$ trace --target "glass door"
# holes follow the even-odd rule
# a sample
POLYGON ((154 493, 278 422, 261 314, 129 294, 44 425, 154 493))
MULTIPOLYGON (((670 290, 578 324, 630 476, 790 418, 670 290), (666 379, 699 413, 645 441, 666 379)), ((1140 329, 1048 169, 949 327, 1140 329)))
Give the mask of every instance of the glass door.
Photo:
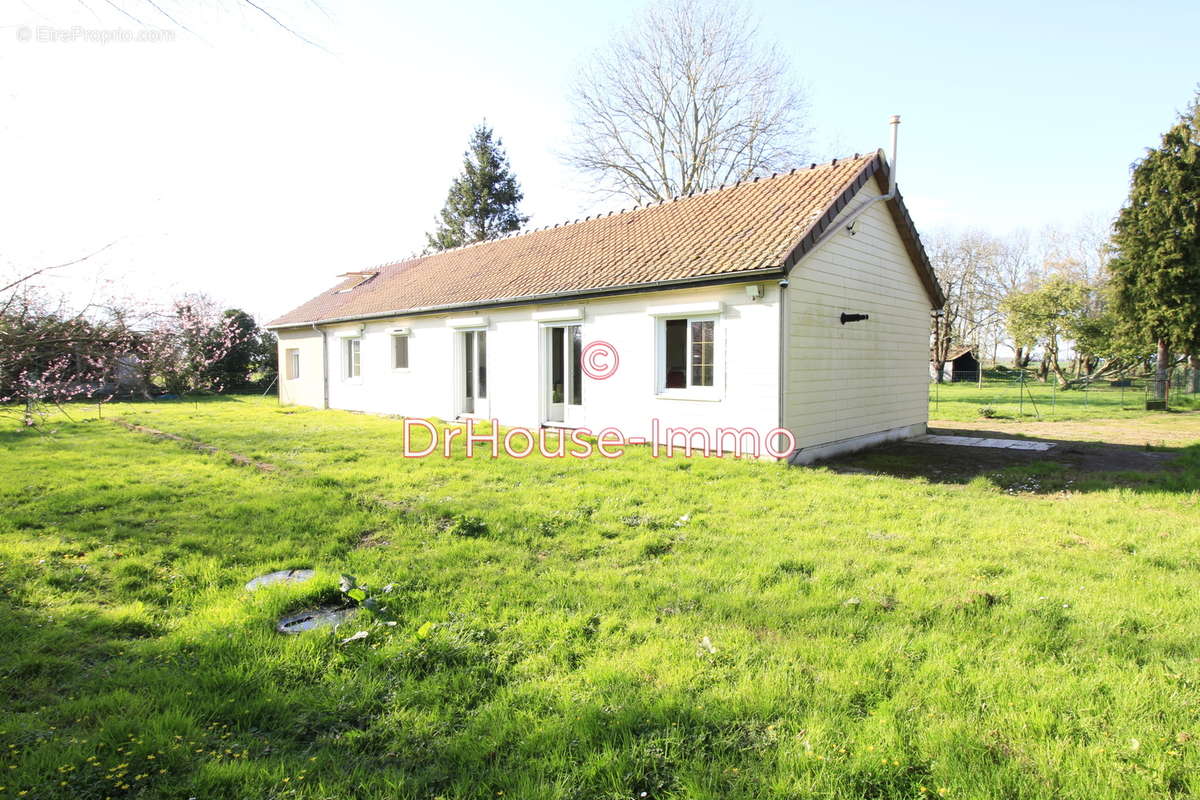
POLYGON ((486 332, 482 330, 461 332, 461 348, 463 371, 461 378, 463 390, 460 402, 460 414, 487 418, 488 410, 486 340, 486 332))
POLYGON ((549 326, 545 328, 545 346, 546 360, 544 372, 544 388, 546 408, 546 419, 547 423, 574 426, 582 424, 582 371, 581 367, 582 343, 582 326, 575 325, 549 326))

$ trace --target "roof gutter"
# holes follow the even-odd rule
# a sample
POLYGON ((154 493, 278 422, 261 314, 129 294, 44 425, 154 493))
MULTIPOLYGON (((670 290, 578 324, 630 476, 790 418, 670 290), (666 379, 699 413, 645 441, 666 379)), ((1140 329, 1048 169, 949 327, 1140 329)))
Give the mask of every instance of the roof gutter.
POLYGON ((497 300, 410 309, 400 309, 316 320, 265 326, 269 331, 310 326, 316 330, 318 325, 327 325, 403 316, 423 316, 469 310, 524 306, 573 299, 595 298, 697 286, 751 282, 765 278, 785 276, 785 270, 782 265, 728 273, 583 290, 577 290, 516 297, 497 300))
MULTIPOLYGON (((891 130, 891 152, 888 190, 886 194, 868 198, 861 203, 843 220, 841 228, 850 229, 856 219, 877 202, 893 200, 896 196, 896 168, 898 133, 900 115, 893 115, 890 120, 891 130)), ((830 227, 812 244, 812 249, 822 244, 838 232, 839 227, 830 227)))

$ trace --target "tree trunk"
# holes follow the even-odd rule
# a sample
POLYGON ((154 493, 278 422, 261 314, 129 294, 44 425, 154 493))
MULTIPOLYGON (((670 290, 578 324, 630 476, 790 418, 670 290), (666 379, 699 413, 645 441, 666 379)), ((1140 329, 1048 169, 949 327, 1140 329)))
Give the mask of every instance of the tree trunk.
POLYGON ((1022 364, 1024 348, 1018 344, 1015 348, 1014 368, 1021 369, 1024 365, 1022 364))
POLYGON ((1067 387, 1070 383, 1070 379, 1060 365, 1058 355, 1057 346, 1047 348, 1047 358, 1049 362, 1049 367, 1055 376, 1060 387, 1067 387))
POLYGON ((1192 354, 1189 358, 1189 363, 1191 370, 1191 394, 1200 394, 1200 355, 1192 354))
POLYGON ((1039 366, 1037 374, 1038 380, 1044 383, 1046 382, 1049 369, 1049 359, 1048 355, 1043 355, 1042 359, 1039 366))
POLYGON ((1167 398, 1167 390, 1168 368, 1170 356, 1167 340, 1163 339, 1159 339, 1157 345, 1157 361, 1156 365, 1154 393, 1155 399, 1165 401, 1167 398))
POLYGON ((944 373, 945 361, 938 359, 933 362, 935 369, 935 379, 936 383, 940 384, 944 383, 944 373))
POLYGON ((1056 377, 1060 388, 1067 388, 1070 384, 1070 378, 1066 372, 1060 366, 1056 358, 1051 360, 1050 364, 1050 368, 1056 377))

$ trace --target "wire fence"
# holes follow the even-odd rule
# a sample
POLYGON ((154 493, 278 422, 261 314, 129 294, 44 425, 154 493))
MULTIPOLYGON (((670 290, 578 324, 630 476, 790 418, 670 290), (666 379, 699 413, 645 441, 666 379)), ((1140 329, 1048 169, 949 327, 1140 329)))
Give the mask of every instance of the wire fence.
POLYGON ((931 379, 929 393, 931 411, 952 417, 988 418, 1078 416, 1103 416, 1108 413, 1165 409, 1177 406, 1195 408, 1200 402, 1200 373, 1191 367, 1174 369, 1164 387, 1153 375, 1110 376, 1094 380, 1073 380, 1068 388, 1061 385, 1052 372, 1043 379, 1036 371, 996 367, 976 372, 959 372, 939 383, 931 379))

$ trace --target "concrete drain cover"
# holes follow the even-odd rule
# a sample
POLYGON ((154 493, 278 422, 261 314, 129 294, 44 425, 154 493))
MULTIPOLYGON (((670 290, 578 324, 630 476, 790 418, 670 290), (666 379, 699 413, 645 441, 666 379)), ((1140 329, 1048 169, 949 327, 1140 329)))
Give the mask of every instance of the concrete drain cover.
POLYGON ((292 569, 278 571, 259 576, 246 583, 245 590, 253 591, 260 587, 280 583, 295 583, 307 581, 314 576, 314 569, 292 569))
POLYGON ((304 610, 281 617, 276 627, 277 632, 287 634, 295 634, 321 627, 330 627, 335 626, 346 620, 355 610, 353 607, 327 606, 304 610))

